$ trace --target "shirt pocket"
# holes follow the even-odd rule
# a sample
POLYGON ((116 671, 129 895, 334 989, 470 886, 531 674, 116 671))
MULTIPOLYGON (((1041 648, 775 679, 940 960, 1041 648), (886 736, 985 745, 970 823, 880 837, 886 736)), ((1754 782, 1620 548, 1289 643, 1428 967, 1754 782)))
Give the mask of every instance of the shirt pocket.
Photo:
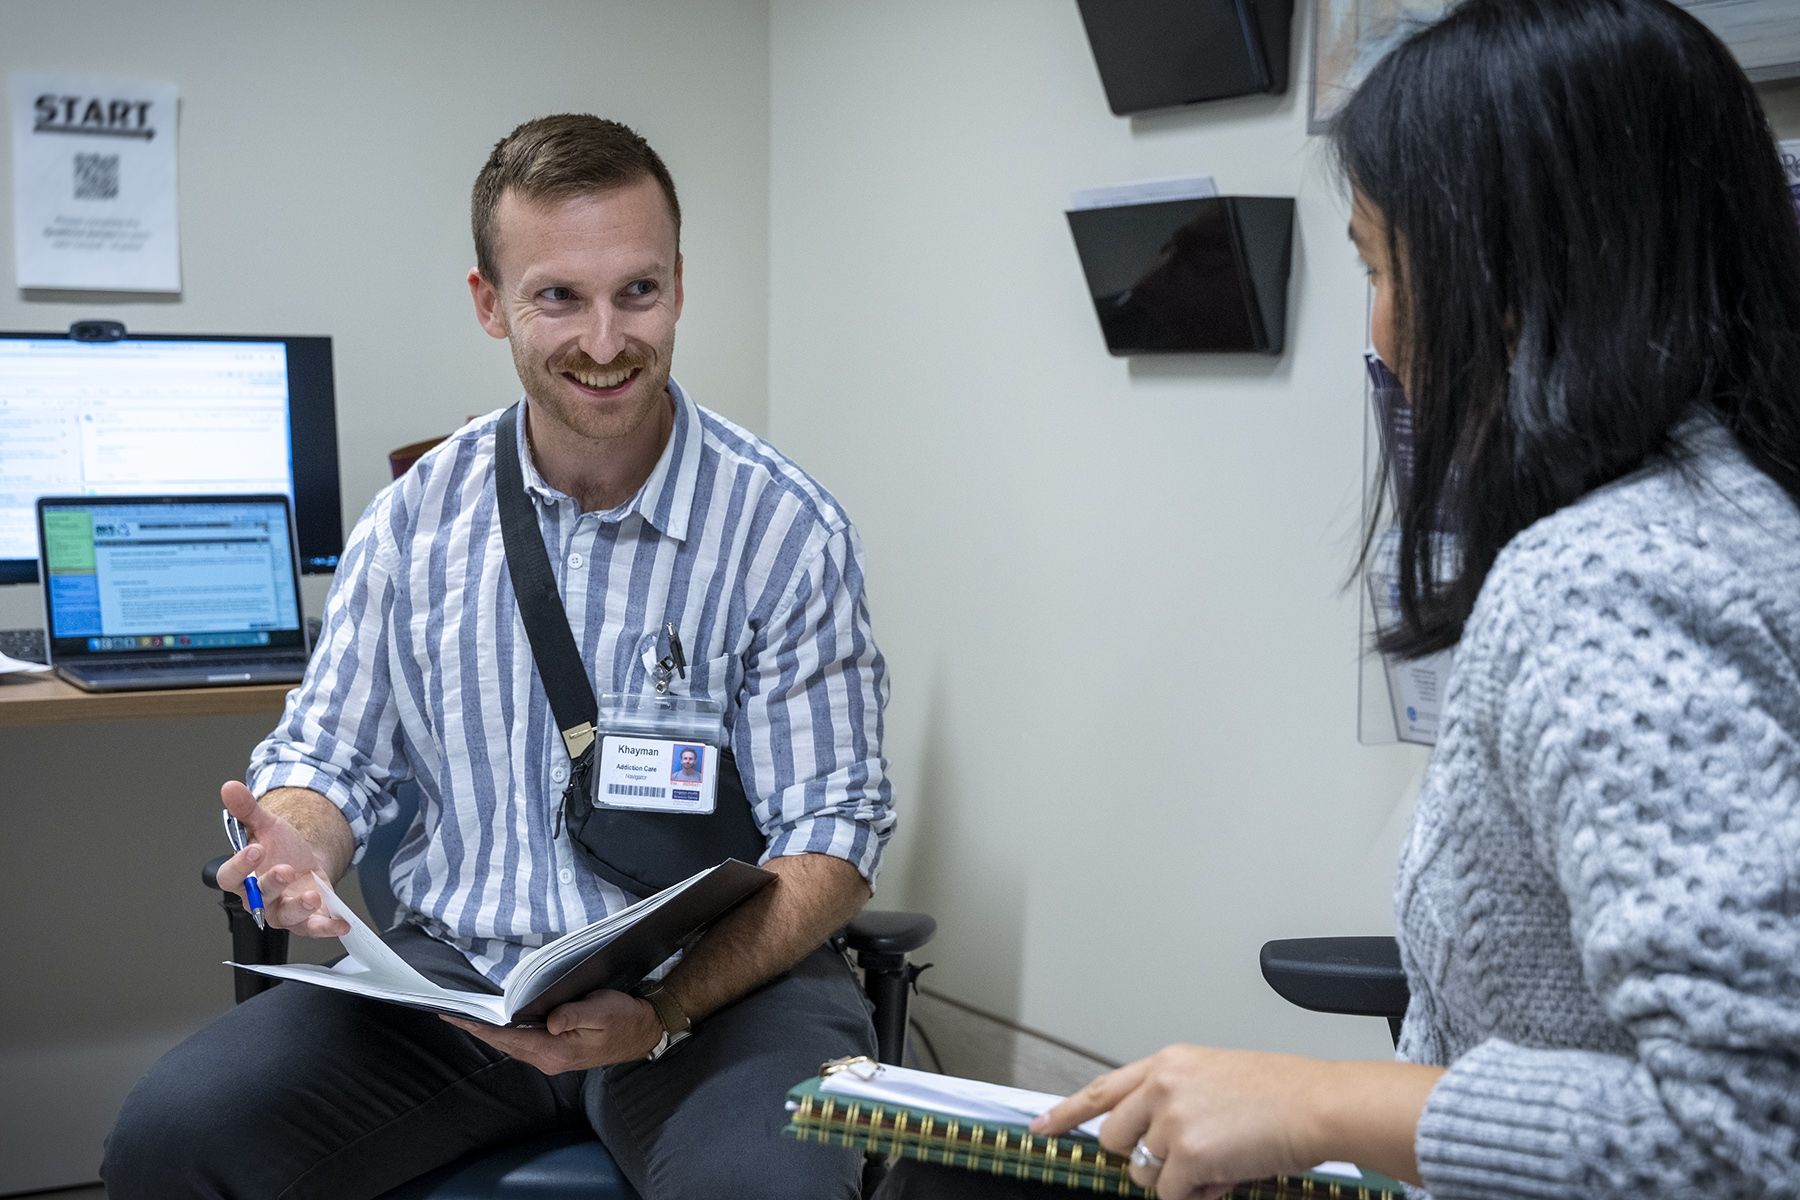
MULTIPOLYGON (((671 672, 668 695, 717 701, 725 708, 728 729, 735 714, 741 661, 737 655, 728 653, 711 659, 687 663, 685 675, 679 670, 671 672)), ((651 638, 641 651, 640 658, 647 682, 646 690, 654 690, 659 656, 657 639, 651 638)))

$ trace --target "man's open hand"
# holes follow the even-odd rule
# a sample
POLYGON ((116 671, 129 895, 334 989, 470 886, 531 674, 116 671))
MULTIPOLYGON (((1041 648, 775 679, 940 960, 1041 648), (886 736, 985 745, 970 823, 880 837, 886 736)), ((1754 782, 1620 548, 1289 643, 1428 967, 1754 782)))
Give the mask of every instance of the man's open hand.
POLYGON ((265 905, 264 914, 268 925, 310 937, 340 937, 350 932, 346 922, 327 913, 313 871, 328 878, 334 873, 322 855, 290 821, 262 805, 242 782, 230 781, 221 787, 221 800, 226 810, 242 824, 248 842, 245 849, 229 858, 218 871, 218 885, 245 900, 243 882, 247 874, 256 874, 265 905))

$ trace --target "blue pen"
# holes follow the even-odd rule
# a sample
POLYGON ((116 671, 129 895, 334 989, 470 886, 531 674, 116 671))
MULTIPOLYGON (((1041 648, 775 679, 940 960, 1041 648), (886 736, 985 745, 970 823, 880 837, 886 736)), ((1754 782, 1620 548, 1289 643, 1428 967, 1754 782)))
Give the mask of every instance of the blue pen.
MULTIPOLYGON (((245 876, 243 885, 252 917, 259 929, 265 929, 264 903, 256 876, 252 873, 245 876)), ((248 844, 242 824, 227 810, 222 810, 226 835, 235 852, 241 853, 248 844)))

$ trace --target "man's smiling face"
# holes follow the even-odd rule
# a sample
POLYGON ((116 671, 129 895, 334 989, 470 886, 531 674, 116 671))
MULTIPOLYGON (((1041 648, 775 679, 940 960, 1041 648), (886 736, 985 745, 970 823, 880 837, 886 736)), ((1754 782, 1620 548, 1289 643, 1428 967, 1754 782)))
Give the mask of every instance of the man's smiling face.
POLYGON ((555 201, 533 202, 508 191, 501 199, 494 216, 496 280, 474 280, 478 316, 489 333, 507 338, 530 409, 533 431, 571 434, 589 441, 611 442, 638 432, 663 405, 682 300, 681 265, 673 217, 659 184, 647 177, 616 188, 555 201), (560 428, 542 431, 544 422, 560 428))

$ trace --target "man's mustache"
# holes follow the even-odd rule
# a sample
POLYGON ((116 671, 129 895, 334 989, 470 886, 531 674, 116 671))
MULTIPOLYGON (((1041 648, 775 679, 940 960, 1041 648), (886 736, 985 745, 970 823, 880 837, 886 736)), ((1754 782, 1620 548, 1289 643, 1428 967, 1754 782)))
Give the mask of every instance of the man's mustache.
POLYGON ((630 350, 622 351, 606 364, 599 364, 582 351, 559 360, 553 365, 556 372, 603 374, 640 369, 650 364, 645 356, 630 350))

